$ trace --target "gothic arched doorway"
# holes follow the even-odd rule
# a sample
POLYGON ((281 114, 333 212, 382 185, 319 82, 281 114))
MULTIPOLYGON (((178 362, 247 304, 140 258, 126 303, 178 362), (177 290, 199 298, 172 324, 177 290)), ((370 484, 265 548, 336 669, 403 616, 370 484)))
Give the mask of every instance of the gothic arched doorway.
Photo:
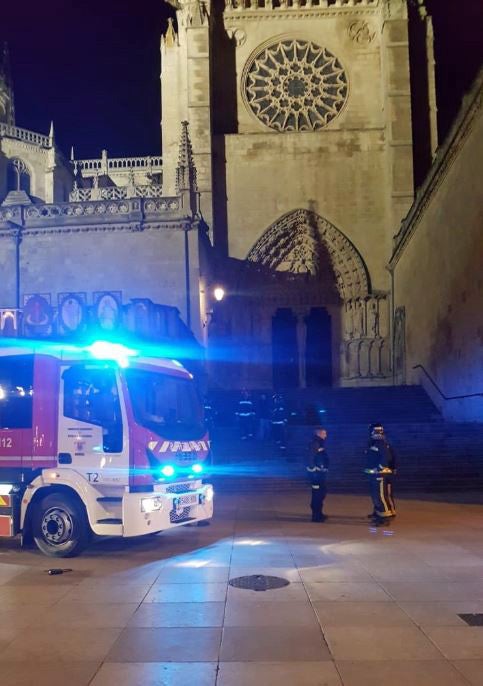
POLYGON ((269 387, 318 386, 359 382, 364 379, 382 378, 387 372, 387 355, 385 342, 387 334, 386 293, 372 293, 368 272, 363 259, 349 239, 332 224, 312 211, 299 209, 284 215, 267 229, 253 246, 244 261, 231 259, 226 262, 225 281, 229 295, 223 303, 223 316, 230 332, 227 342, 234 349, 230 357, 237 360, 227 385, 254 388, 269 387))

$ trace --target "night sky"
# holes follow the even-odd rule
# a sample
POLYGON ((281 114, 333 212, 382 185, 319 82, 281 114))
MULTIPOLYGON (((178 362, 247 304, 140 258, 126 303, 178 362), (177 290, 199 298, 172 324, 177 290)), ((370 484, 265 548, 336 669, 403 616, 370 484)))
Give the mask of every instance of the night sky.
MULTIPOLYGON (((96 0, 27 0, 9 1, 1 9, 0 40, 9 42, 14 82, 17 125, 47 134, 51 118, 55 123, 57 140, 67 155, 73 144, 77 158, 98 157, 102 148, 106 148, 111 156, 158 154, 160 149, 160 62, 159 39, 173 10, 161 0, 96 0)), ((426 0, 435 24, 439 118, 440 134, 446 133, 458 109, 464 92, 468 90, 482 60, 483 0, 426 0)))

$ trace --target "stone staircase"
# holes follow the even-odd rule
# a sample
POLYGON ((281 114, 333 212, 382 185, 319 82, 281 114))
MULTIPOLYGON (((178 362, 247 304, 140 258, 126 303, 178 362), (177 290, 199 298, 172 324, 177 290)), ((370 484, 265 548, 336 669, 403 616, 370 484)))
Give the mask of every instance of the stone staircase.
POLYGON ((331 461, 329 488, 333 492, 366 492, 367 484, 363 474, 364 452, 367 443, 369 422, 379 421, 383 423, 398 460, 397 488, 399 492, 409 491, 430 492, 449 490, 483 489, 483 424, 461 424, 445 422, 423 390, 415 386, 401 387, 305 390, 285 395, 291 414, 291 422, 288 427, 288 443, 286 451, 281 451, 271 441, 263 442, 257 439, 240 441, 234 418, 237 396, 231 393, 214 401, 224 411, 218 415, 219 422, 212 432, 213 458, 213 482, 222 491, 285 491, 300 487, 306 483, 304 463, 312 428, 307 422, 319 416, 329 435, 327 448, 331 461))

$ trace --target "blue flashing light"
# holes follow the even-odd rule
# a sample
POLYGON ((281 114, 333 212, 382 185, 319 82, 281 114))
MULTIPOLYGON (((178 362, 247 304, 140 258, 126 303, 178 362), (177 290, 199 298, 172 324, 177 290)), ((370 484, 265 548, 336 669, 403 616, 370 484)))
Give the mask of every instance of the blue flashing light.
POLYGON ((131 349, 121 344, 104 341, 96 341, 85 349, 96 359, 107 360, 112 360, 118 363, 120 367, 126 368, 129 363, 129 358, 138 355, 137 351, 131 349))
POLYGON ((194 463, 191 468, 193 472, 198 474, 202 472, 203 471, 203 467, 201 464, 197 463, 194 463))
POLYGON ((161 470, 161 472, 164 476, 169 477, 173 476, 175 472, 175 470, 173 466, 169 465, 165 465, 161 470))

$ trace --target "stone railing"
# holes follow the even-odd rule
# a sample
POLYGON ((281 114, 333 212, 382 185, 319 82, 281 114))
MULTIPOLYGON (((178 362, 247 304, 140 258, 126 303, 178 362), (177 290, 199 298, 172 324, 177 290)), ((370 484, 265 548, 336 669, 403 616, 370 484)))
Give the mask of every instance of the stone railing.
POLYGON ((20 223, 22 218, 22 208, 19 206, 13 206, 1 207, 0 205, 0 223, 11 222, 14 224, 20 223))
POLYGON ((122 222, 142 222, 148 216, 160 218, 165 215, 167 219, 177 219, 182 208, 180 197, 147 198, 136 198, 115 199, 84 202, 76 202, 22 206, 0 207, 0 231, 10 233, 14 228, 60 227, 76 225, 80 226, 103 223, 107 224, 122 222))
POLYGON ((87 159, 73 160, 74 170, 75 174, 79 170, 86 176, 112 172, 124 174, 129 174, 136 171, 157 174, 162 173, 162 156, 157 156, 110 158, 106 156, 98 159, 87 159))
POLYGON ((0 136, 3 136, 13 138, 27 142, 46 148, 52 147, 51 139, 47 136, 25 129, 5 124, 0 124, 0 136))
POLYGON ((71 202, 78 201, 109 200, 112 199, 121 199, 135 197, 158 198, 162 198, 162 186, 155 184, 150 185, 144 184, 145 185, 123 186, 114 186, 91 188, 76 188, 70 193, 69 198, 71 202))
POLYGON ((316 8, 321 9, 334 7, 335 8, 372 7, 377 7, 380 0, 225 0, 225 12, 231 12, 280 9, 297 9, 316 8))

